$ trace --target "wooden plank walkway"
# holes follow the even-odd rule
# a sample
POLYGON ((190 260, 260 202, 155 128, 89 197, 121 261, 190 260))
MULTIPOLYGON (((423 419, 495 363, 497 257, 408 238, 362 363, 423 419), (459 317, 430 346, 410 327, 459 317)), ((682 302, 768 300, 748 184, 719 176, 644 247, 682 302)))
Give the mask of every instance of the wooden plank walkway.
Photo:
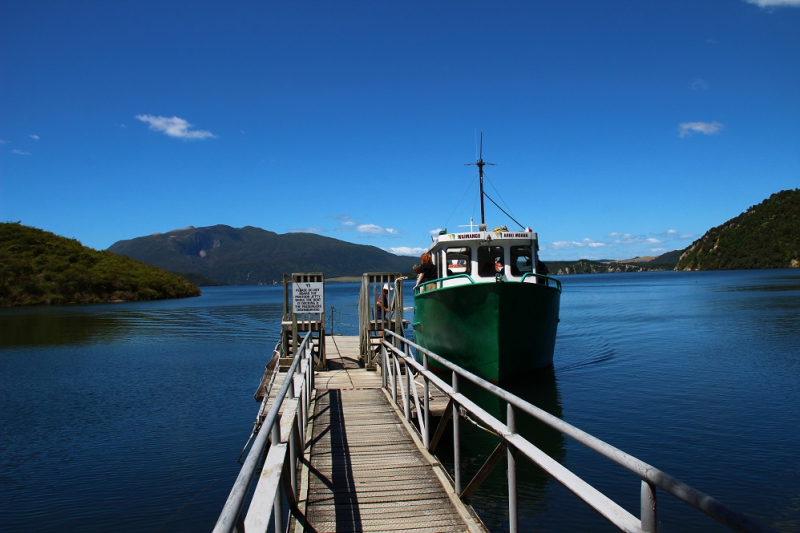
POLYGON ((453 492, 443 467, 424 447, 381 388, 381 374, 358 368, 358 337, 326 337, 326 349, 329 371, 318 373, 315 378, 317 392, 311 425, 308 430, 300 500, 300 516, 293 519, 290 530, 296 532, 386 531, 425 532, 459 531, 486 532, 485 528, 453 492))

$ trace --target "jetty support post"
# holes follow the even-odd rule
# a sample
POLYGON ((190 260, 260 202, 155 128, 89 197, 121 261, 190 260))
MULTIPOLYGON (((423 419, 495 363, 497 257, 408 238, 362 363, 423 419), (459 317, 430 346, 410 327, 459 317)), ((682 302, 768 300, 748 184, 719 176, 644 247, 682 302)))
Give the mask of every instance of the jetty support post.
POLYGON ((403 317, 403 286, 402 281, 407 278, 396 272, 370 272, 363 274, 358 303, 359 317, 359 362, 368 370, 377 370, 378 363, 382 363, 380 356, 380 347, 386 330, 393 332, 401 336, 407 324, 403 317), (387 284, 390 288, 388 299, 389 312, 378 311, 378 305, 383 296, 383 289, 387 284))
MULTIPOLYGON (((516 533, 518 529, 517 473, 516 462, 516 451, 512 445, 507 445, 507 470, 508 488, 509 510, 509 529, 510 533, 516 533)), ((512 405, 508 402, 507 407, 507 430, 509 434, 516 433, 516 426, 514 410, 512 405)))
MULTIPOLYGON (((454 489, 457 494, 461 494, 462 490, 461 475, 461 453, 459 423, 460 412, 460 405, 453 400, 452 405, 453 443, 454 477, 454 489)), ((452 374, 452 379, 453 399, 459 393, 458 380, 458 374, 454 371, 452 374)))

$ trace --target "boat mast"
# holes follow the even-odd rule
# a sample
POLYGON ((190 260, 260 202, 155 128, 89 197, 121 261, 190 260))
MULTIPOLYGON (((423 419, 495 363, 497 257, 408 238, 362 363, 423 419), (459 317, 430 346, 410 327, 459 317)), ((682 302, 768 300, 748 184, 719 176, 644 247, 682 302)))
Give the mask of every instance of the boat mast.
POLYGON ((483 167, 486 165, 495 165, 492 163, 487 163, 482 160, 482 133, 481 131, 480 149, 479 156, 478 160, 474 163, 464 164, 468 166, 474 165, 478 166, 479 170, 480 197, 481 215, 481 224, 485 225, 484 206, 483 176, 483 167))

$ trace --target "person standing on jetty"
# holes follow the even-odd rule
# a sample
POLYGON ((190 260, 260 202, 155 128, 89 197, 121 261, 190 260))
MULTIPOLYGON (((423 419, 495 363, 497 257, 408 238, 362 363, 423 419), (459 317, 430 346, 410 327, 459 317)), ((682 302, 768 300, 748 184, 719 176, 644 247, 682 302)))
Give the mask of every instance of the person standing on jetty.
POLYGON ((383 322, 383 326, 379 331, 379 336, 383 337, 383 331, 388 325, 388 321, 390 317, 390 311, 388 294, 390 290, 393 290, 389 283, 385 283, 381 292, 376 299, 376 321, 383 322))

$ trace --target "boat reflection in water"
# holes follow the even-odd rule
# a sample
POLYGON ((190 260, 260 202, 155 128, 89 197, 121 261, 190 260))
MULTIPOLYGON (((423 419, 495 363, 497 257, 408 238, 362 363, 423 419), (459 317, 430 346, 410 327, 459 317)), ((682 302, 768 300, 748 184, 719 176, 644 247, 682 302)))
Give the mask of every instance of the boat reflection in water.
MULTIPOLYGON (((506 460, 502 459, 488 478, 472 496, 469 502, 490 530, 508 530, 508 490, 506 460)), ((517 456, 518 516, 520 525, 528 524, 547 512, 546 488, 553 481, 543 470, 522 456, 517 456)), ((501 440, 484 427, 471 415, 469 419, 460 421, 462 470, 461 474, 462 484, 465 488, 499 444, 501 440)), ((502 385, 505 390, 557 417, 562 418, 562 406, 554 370, 550 368, 528 375, 525 382, 513 382, 502 385)), ((565 439, 562 434, 530 416, 515 409, 517 432, 548 455, 563 465, 566 455, 565 439)), ((459 391, 502 422, 506 422, 506 402, 488 391, 462 378, 459 382, 459 391)), ((453 458, 452 429, 448 429, 435 454, 453 476, 453 458)))

